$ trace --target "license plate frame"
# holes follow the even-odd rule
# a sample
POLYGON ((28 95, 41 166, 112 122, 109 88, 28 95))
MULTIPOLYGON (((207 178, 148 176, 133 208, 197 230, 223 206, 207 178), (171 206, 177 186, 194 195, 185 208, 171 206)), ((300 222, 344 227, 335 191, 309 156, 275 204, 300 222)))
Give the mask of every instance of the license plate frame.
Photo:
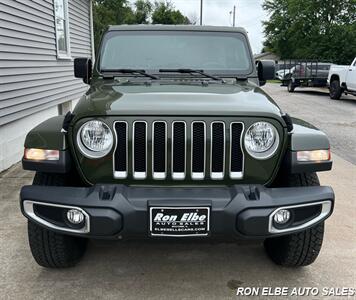
POLYGON ((210 235, 210 210, 211 210, 209 206, 193 206, 195 207, 188 206, 180 207, 158 206, 149 207, 149 235, 153 237, 205 237, 210 235), (157 213, 161 213, 166 214, 163 216, 170 216, 168 220, 158 222, 156 218, 157 213), (197 213, 199 217, 206 216, 205 220, 200 220, 202 219, 196 221, 192 219, 194 217, 194 213, 197 213), (184 214, 187 214, 191 217, 186 221, 182 220, 184 214), (177 216, 176 220, 174 220, 174 216, 177 216), (163 223, 165 224, 158 224, 163 223))

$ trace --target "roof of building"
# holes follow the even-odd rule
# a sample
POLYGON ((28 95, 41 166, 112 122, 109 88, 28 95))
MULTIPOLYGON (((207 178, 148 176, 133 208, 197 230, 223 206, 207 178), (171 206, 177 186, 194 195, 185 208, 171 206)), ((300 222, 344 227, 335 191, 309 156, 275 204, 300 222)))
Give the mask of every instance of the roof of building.
POLYGON ((254 57, 255 59, 259 59, 265 57, 273 57, 277 59, 279 59, 279 56, 271 52, 262 52, 264 53, 255 54, 254 57))

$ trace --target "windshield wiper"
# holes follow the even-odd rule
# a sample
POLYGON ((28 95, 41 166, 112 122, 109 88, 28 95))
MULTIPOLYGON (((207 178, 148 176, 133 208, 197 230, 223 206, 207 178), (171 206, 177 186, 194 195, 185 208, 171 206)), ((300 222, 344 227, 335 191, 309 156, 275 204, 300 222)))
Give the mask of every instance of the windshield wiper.
POLYGON ((207 73, 202 70, 192 69, 180 68, 176 68, 178 69, 159 69, 159 72, 176 73, 184 73, 191 74, 196 73, 211 79, 218 81, 225 82, 223 79, 213 75, 207 73))
POLYGON ((156 80, 160 79, 158 76, 147 73, 146 72, 145 70, 133 69, 103 69, 100 71, 104 72, 113 73, 133 74, 139 74, 148 77, 152 79, 156 79, 156 80))

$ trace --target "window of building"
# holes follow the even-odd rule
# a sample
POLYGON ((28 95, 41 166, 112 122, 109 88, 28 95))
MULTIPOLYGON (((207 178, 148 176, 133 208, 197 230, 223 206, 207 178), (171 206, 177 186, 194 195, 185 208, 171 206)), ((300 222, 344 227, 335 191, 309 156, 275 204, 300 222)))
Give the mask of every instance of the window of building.
POLYGON ((58 58, 70 58, 69 32, 69 27, 68 4, 68 0, 54 0, 55 18, 56 39, 57 53, 58 58))

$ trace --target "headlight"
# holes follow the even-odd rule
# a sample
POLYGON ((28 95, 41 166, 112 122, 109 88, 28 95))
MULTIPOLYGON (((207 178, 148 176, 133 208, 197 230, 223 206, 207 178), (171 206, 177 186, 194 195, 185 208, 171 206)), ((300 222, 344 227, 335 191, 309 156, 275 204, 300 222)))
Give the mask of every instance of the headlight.
POLYGON ((277 131, 275 127, 270 123, 261 121, 262 122, 257 122, 251 125, 246 132, 244 141, 245 147, 248 153, 253 157, 257 159, 266 159, 270 157, 274 154, 278 147, 279 141, 279 136, 277 131))
POLYGON ((104 156, 111 150, 113 143, 113 137, 112 133, 110 129, 106 124, 101 121, 97 120, 93 120, 83 124, 78 132, 77 137, 78 146, 82 153, 86 156, 92 158, 99 158, 104 156))

